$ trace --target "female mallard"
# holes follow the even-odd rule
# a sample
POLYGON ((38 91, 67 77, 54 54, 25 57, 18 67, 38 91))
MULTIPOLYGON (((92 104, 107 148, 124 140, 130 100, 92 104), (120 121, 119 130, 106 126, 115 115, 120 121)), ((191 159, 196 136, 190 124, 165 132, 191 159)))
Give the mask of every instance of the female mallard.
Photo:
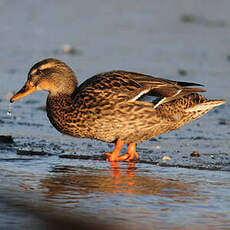
POLYGON ((208 100, 197 93, 206 91, 198 88, 188 88, 192 86, 202 86, 194 83, 172 81, 137 73, 122 71, 114 71, 101 73, 90 78, 83 83, 78 88, 78 82, 72 69, 61 61, 50 58, 39 62, 30 69, 26 83, 9 101, 13 102, 37 90, 45 90, 49 92, 47 100, 47 114, 50 121, 56 129, 62 133, 76 137, 96 139, 106 142, 115 142, 116 146, 112 153, 105 153, 108 157, 107 161, 128 161, 138 157, 136 150, 136 143, 153 138, 166 132, 179 128, 185 124, 198 118, 210 110, 226 102, 225 100, 208 100), (128 144, 127 154, 119 155, 124 143, 128 144), (144 95, 158 98, 151 102, 144 101, 144 95))

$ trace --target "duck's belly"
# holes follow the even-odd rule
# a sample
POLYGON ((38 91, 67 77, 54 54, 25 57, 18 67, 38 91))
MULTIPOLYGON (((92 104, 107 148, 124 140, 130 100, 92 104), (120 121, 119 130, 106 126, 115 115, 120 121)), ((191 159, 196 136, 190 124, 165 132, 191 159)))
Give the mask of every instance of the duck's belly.
POLYGON ((119 139, 124 141, 126 143, 139 142, 156 137, 164 133, 178 128, 181 126, 177 120, 177 112, 171 114, 166 117, 157 112, 150 106, 143 107, 137 103, 135 108, 131 103, 127 103, 122 107, 118 105, 115 109, 108 111, 104 110, 100 110, 100 113, 94 113, 95 110, 84 112, 86 113, 79 112, 74 114, 58 113, 56 110, 50 111, 47 114, 50 121, 57 130, 62 133, 68 135, 79 138, 88 138, 100 140, 106 142, 113 142, 119 139))

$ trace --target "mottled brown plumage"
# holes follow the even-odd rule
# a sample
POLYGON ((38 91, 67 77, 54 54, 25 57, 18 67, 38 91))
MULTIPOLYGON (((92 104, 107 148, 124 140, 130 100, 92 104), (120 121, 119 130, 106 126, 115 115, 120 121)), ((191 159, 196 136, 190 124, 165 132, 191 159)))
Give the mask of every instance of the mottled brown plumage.
POLYGON ((194 83, 172 81, 132 72, 120 71, 114 71, 101 73, 90 78, 83 83, 78 87, 76 78, 73 71, 64 63, 55 59, 46 59, 33 66, 29 72, 27 81, 25 85, 16 95, 11 98, 11 102, 37 90, 45 90, 50 91, 47 100, 47 114, 51 122, 56 129, 61 132, 75 137, 97 139, 106 142, 117 142, 116 147, 112 154, 107 154, 110 161, 125 160, 129 160, 139 156, 135 153, 135 143, 156 137, 166 132, 176 129, 193 120, 198 118, 213 108, 226 102, 223 100, 208 100, 197 93, 206 91, 192 86, 202 86, 194 83), (129 144, 128 153, 119 157, 119 151, 124 143, 129 144), (152 97, 152 102, 145 101, 144 96, 152 97))

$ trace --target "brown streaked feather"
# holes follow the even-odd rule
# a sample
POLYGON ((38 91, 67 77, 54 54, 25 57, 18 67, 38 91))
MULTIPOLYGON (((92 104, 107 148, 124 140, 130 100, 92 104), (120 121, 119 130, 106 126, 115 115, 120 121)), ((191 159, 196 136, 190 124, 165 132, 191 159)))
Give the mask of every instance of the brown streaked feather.
POLYGON ((167 98, 164 103, 189 94, 196 92, 205 92, 205 90, 197 88, 186 88, 192 86, 203 86, 195 83, 185 82, 181 82, 171 81, 166 79, 158 78, 138 73, 122 71, 112 71, 110 72, 105 72, 94 76, 87 80, 79 86, 76 95, 78 99, 77 94, 85 94, 89 93, 93 91, 97 94, 103 94, 108 97, 108 99, 112 100, 116 103, 118 102, 131 100, 132 101, 136 100, 144 94, 151 96, 155 96, 160 97, 159 101, 160 100, 165 97, 167 98))

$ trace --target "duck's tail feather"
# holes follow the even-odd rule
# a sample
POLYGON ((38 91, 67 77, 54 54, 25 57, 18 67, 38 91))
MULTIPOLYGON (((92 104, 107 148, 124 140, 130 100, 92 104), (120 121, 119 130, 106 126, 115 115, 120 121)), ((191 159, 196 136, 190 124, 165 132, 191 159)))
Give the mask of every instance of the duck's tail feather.
POLYGON ((178 83, 179 85, 184 87, 191 86, 199 86, 204 87, 204 85, 196 83, 187 82, 183 82, 177 81, 177 85, 178 83))
POLYGON ((225 101, 227 100, 208 100, 202 103, 199 103, 195 105, 192 107, 186 109, 185 111, 188 112, 198 112, 205 113, 213 109, 214 108, 219 106, 227 102, 225 101))

